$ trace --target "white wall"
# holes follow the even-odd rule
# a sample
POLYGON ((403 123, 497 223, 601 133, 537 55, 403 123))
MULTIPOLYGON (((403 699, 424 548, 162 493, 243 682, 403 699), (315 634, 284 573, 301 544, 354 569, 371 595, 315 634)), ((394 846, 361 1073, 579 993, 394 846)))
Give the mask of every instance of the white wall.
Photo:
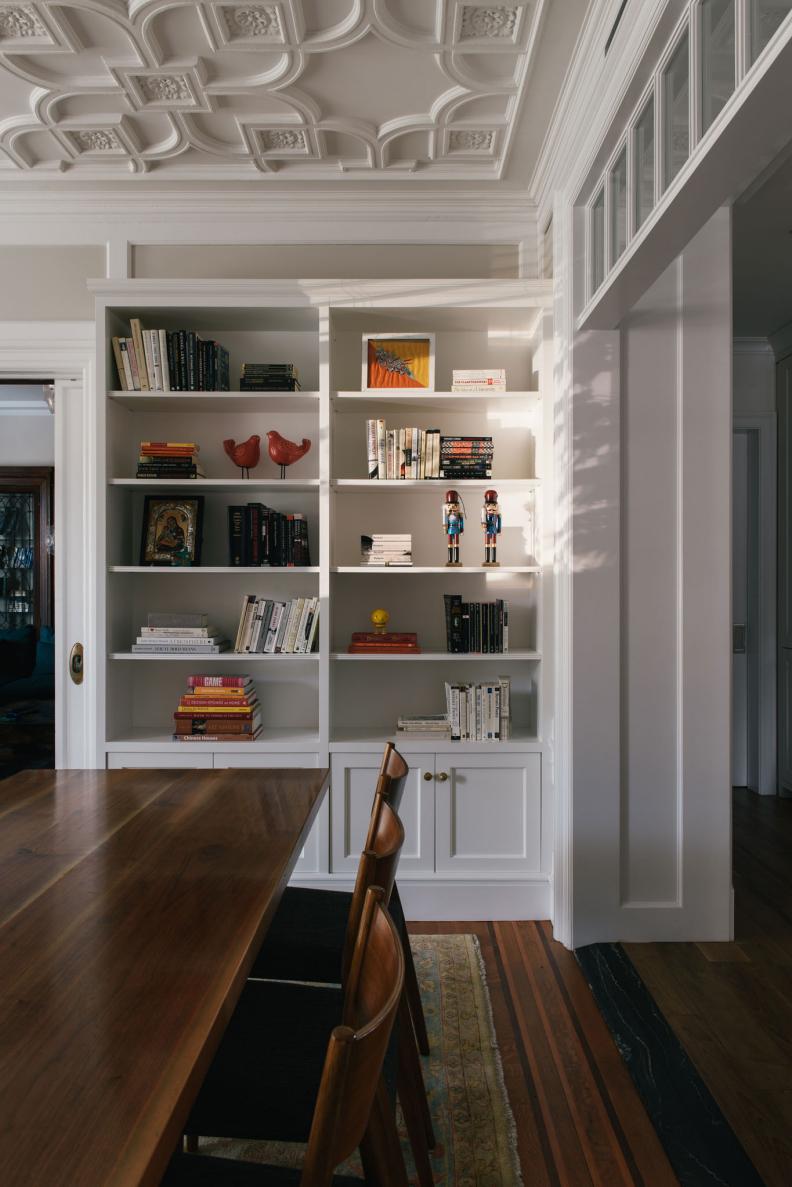
POLYGON ((578 334, 573 347, 572 702, 573 944, 610 940, 728 939, 731 925, 730 682, 730 550, 731 337, 730 214, 721 209, 642 298, 616 332, 578 334))
POLYGON ((55 457, 54 436, 54 416, 47 414, 35 415, 0 415, 0 466, 54 466, 55 457))

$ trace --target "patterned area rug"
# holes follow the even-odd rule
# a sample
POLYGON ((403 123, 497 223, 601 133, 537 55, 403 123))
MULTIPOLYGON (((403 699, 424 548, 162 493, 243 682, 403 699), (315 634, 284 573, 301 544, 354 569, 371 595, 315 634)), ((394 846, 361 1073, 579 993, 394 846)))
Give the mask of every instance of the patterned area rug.
MULTIPOLYGON (((477 939, 471 935, 418 935, 411 938, 429 1032, 431 1055, 422 1060, 437 1143, 431 1159, 437 1187, 522 1187, 513 1116, 504 1085, 483 964, 477 939)), ((302 1147, 291 1144, 201 1139, 201 1152, 278 1165, 300 1166, 302 1147)), ((400 1131, 411 1183, 416 1182, 408 1140, 400 1123, 400 1131)), ((344 1169, 350 1173, 363 1176, 359 1163, 351 1162, 344 1169)))

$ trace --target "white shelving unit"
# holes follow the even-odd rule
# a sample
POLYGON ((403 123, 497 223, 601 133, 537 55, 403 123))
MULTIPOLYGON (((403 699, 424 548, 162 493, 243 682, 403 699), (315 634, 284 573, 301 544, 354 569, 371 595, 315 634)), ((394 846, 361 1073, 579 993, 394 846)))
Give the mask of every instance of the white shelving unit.
POLYGON ((508 743, 460 743, 408 738, 398 742, 412 768, 403 810, 409 843, 402 864, 408 910, 416 917, 546 917, 549 913, 551 789, 544 739, 553 737, 547 709, 552 702, 550 539, 542 510, 551 488, 550 285, 539 281, 422 282, 99 282, 94 284, 98 310, 97 371, 105 397, 100 401, 97 505, 102 633, 96 644, 105 656, 98 748, 108 766, 228 766, 331 765, 332 790, 298 866, 301 879, 348 883, 365 828, 374 774, 400 711, 442 712, 446 679, 480 681, 508 673, 512 688, 512 732, 508 743), (110 337, 129 333, 130 316, 151 327, 195 329, 230 349, 232 383, 242 361, 295 362, 308 389, 299 393, 118 392, 110 337), (319 650, 310 656, 153 656, 131 653, 130 646, 149 610, 207 611, 225 635, 234 639, 242 597, 249 593, 279 597, 320 596, 319 650), (492 434, 496 450, 492 481, 369 481, 366 476, 365 420, 377 415, 391 427, 437 428, 449 434, 492 434), (174 742, 168 726, 188 672, 251 672, 264 710, 265 732, 255 743, 204 744, 174 742), (301 569, 238 568, 227 564, 227 506, 250 499, 308 516, 312 566, 301 569), (199 568, 149 568, 138 564, 144 494, 185 489, 205 496, 204 543, 199 568), (362 334, 431 331, 436 335, 436 392, 361 392, 362 334), (505 654, 451 655, 445 649, 444 592, 472 601, 509 600, 511 650, 505 654), (189 482, 137 480, 134 476, 138 442, 142 439, 196 439, 207 478, 189 482), (415 656, 350 656, 346 649, 352 630, 368 630, 370 611, 381 605, 391 611, 390 629, 417 631, 422 652, 415 656), (374 531, 411 531, 415 564, 409 568, 370 569, 359 565, 359 536, 374 531), (460 568, 446 568, 441 512, 445 488, 456 486, 468 505, 460 568), (499 543, 500 568, 484 568, 479 512, 483 490, 491 485, 499 491, 504 527, 499 543), (451 393, 452 367, 505 366, 512 389, 504 393, 451 393), (308 436, 313 446, 282 481, 265 448, 269 428, 295 441, 308 436), (262 438, 262 461, 248 481, 221 448, 224 437, 243 440, 256 431, 262 438))

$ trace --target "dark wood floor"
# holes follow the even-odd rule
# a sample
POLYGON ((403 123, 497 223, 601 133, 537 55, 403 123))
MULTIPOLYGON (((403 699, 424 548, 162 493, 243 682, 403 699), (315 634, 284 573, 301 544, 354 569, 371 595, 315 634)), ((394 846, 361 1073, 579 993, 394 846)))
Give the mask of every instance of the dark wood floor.
POLYGON ((792 800, 757 796, 741 788, 735 792, 733 826, 734 844, 735 942, 730 944, 677 944, 625 945, 627 952, 768 1187, 788 1187, 792 1182, 792 800))
POLYGON ((471 932, 480 937, 506 1083, 517 1126, 525 1187, 675 1187, 678 1183, 613 1041, 573 955, 552 939, 549 923, 427 923, 410 925, 412 931, 427 933, 471 932))

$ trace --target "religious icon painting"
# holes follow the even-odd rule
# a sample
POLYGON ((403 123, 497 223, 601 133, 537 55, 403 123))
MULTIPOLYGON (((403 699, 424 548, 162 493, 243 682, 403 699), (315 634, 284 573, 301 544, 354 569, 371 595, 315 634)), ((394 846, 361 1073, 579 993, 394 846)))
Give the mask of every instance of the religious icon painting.
POLYGON ((375 336, 368 334, 363 335, 362 390, 415 389, 430 392, 434 390, 435 349, 435 334, 401 334, 395 333, 375 336))
POLYGON ((146 496, 144 504, 140 564, 144 566, 198 566, 200 562, 204 500, 203 496, 146 496))

